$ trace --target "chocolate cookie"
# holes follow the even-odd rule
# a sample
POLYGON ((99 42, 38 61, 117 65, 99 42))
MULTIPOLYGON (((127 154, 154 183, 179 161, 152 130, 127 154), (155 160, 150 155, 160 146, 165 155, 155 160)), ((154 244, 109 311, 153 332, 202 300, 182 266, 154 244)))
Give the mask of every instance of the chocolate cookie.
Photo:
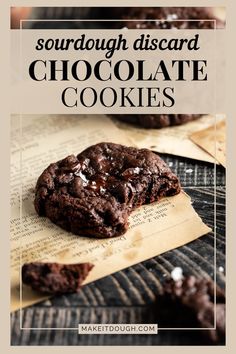
MULTIPOLYGON (((126 21, 123 22, 122 27, 132 28, 137 29, 214 29, 215 25, 214 20, 216 21, 216 27, 223 27, 223 22, 215 17, 211 8, 191 7, 154 7, 146 8, 135 7, 129 8, 124 12, 126 13, 121 14, 121 18, 126 21)), ((118 23, 119 28, 122 23, 118 23)))
POLYGON ((101 143, 88 148, 76 156, 71 155, 62 160, 52 164, 46 168, 37 181, 35 199, 35 209, 39 215, 46 216, 57 225, 75 234, 99 237, 113 237, 125 233, 128 227, 128 217, 134 209, 144 204, 151 203, 158 200, 162 197, 174 195, 180 193, 180 182, 161 158, 150 150, 124 146, 111 143, 101 143))
POLYGON ((201 115, 197 114, 188 114, 190 115, 184 114, 135 114, 131 115, 127 114, 129 115, 111 115, 116 118, 117 118, 122 121, 138 125, 145 128, 150 129, 157 129, 166 127, 171 126, 184 124, 191 121, 198 119, 201 115))
POLYGON ((216 287, 216 309, 214 305, 214 284, 211 280, 201 279, 194 276, 189 276, 176 281, 172 280, 167 281, 164 285, 162 295, 158 298, 157 302, 159 322, 160 326, 168 327, 197 328, 214 328, 214 317, 216 314, 216 329, 209 329, 203 330, 203 333, 211 343, 223 343, 225 339, 225 293, 218 287, 216 287))
POLYGON ((89 263, 73 264, 46 263, 39 262, 33 262, 31 263, 27 263, 22 266, 22 279, 23 283, 32 287, 32 289, 38 291, 49 294, 55 294, 70 293, 77 292, 80 288, 82 283, 85 279, 90 271, 93 267, 93 265, 89 263))
MULTIPOLYGON (((211 8, 191 7, 154 7, 147 8, 133 7, 131 8, 125 8, 123 13, 120 7, 118 13, 119 17, 125 21, 116 23, 116 27, 126 27, 130 29, 214 29, 214 20, 216 20, 217 27, 219 28, 224 26, 223 22, 215 17, 211 8)), ((151 128, 156 129, 169 126, 183 124, 198 118, 202 115, 190 114, 136 114, 134 115, 115 115, 116 118, 123 121, 141 126, 145 128, 151 128)), ((114 17, 116 14, 114 11, 114 17)))

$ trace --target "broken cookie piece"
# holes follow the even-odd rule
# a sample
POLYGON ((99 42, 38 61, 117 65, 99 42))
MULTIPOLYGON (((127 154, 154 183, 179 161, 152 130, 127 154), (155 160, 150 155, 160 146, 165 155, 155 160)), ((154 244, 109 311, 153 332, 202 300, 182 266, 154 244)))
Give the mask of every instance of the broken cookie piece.
POLYGON ((202 332, 209 342, 217 344, 223 343, 225 339, 225 294, 217 285, 215 288, 214 281, 193 276, 188 276, 176 280, 172 279, 166 282, 163 287, 163 291, 160 297, 158 297, 157 303, 159 323, 160 327, 168 327, 172 328, 174 326, 182 328, 202 328, 202 332), (214 299, 214 292, 216 297, 216 306, 214 299))
POLYGON ((128 227, 128 218, 131 212, 139 206, 157 201, 163 197, 172 196, 180 192, 180 184, 178 179, 166 164, 158 155, 147 149, 139 149, 112 143, 103 142, 92 146, 77 155, 71 155, 47 167, 37 181, 35 197, 35 209, 40 216, 46 216, 57 225, 75 234, 96 237, 113 237, 125 233, 128 227))
POLYGON ((70 293, 77 292, 80 288, 83 282, 92 268, 93 268, 93 264, 89 263, 71 264, 50 263, 36 262, 27 263, 22 266, 22 280, 24 284, 31 286, 32 289, 38 291, 48 294, 57 294, 70 293))

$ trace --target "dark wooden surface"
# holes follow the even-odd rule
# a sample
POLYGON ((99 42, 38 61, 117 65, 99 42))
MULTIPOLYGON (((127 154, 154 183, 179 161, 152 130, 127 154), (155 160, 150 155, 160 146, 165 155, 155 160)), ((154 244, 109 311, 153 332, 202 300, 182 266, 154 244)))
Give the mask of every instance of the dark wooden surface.
MULTIPOLYGON (((45 327, 50 328, 67 327, 65 328, 77 327, 78 323, 156 323, 155 302, 163 282, 174 267, 180 266, 186 274, 193 274, 214 278, 214 231, 197 240, 177 249, 170 251, 84 286, 80 293, 64 296, 58 296, 25 309, 22 312, 22 327, 45 327)), ((214 165, 202 162, 172 156, 162 155, 175 173, 179 175, 184 190, 191 196, 194 207, 206 224, 214 229, 214 201, 216 201, 216 259, 217 265, 216 270, 217 284, 224 289, 225 281, 225 172, 223 167, 217 166, 214 171, 214 165), (216 181, 216 190, 213 186, 216 181)), ((205 344, 202 335, 197 331, 171 331, 163 330, 157 335, 78 335, 77 330, 19 330, 19 310, 11 315, 12 331, 11 341, 13 345, 162 345, 200 345, 205 344)))

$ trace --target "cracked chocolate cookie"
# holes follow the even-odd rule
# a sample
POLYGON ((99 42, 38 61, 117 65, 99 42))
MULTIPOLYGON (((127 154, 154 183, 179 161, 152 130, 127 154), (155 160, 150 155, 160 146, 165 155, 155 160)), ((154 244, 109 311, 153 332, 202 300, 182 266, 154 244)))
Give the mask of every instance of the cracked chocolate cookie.
MULTIPOLYGON (((211 8, 193 7, 154 7, 146 8, 135 7, 131 8, 125 8, 125 14, 120 8, 118 13, 120 18, 124 20, 123 22, 116 22, 117 27, 125 27, 131 29, 214 29, 214 21, 215 19, 217 28, 221 28, 224 27, 224 23, 215 16, 211 8)), ((174 125, 184 124, 190 121, 192 121, 200 117, 202 115, 190 114, 134 114, 132 115, 115 115, 115 118, 130 123, 146 128, 157 129, 174 125)))
MULTIPOLYGON (((216 27, 223 27, 224 23, 219 19, 215 16, 211 8, 197 7, 154 7, 146 8, 135 7, 126 9, 125 13, 120 13, 121 19, 126 20, 122 23, 122 27, 132 28, 137 29, 215 29, 215 20, 216 22, 216 27)), ((119 28, 121 25, 119 22, 118 24, 119 28)))
POLYGON ((202 332, 209 342, 219 344, 224 342, 225 338, 225 293, 218 287, 215 288, 213 281, 202 278, 198 278, 194 276, 188 276, 176 281, 171 279, 164 284, 162 295, 157 300, 159 323, 160 326, 173 328, 173 326, 185 328, 202 328, 202 332), (214 301, 214 294, 216 290, 216 298, 214 301), (216 326, 214 330, 214 320, 216 326), (214 304, 216 299, 216 307, 214 304))
POLYGON ((83 282, 92 268, 93 268, 93 264, 88 263, 72 264, 49 263, 37 262, 33 262, 31 263, 27 263, 22 266, 22 279, 23 283, 30 286, 34 290, 49 294, 57 294, 70 293, 77 292, 80 288, 83 282))
POLYGON ((139 149, 111 143, 99 143, 88 148, 76 156, 71 155, 60 161, 53 163, 46 168, 37 181, 34 205, 37 212, 40 216, 46 216, 57 225, 75 234, 96 237, 113 237, 125 233, 128 227, 128 217, 134 209, 142 205, 154 202, 163 197, 174 195, 180 193, 180 184, 178 179, 166 164, 158 155, 147 149, 139 149))
POLYGON ((134 124, 143 127, 147 129, 158 129, 171 126, 184 124, 188 122, 193 121, 202 116, 198 114, 188 114, 190 115, 184 114, 135 114, 131 115, 127 114, 129 115, 114 115, 112 116, 122 121, 134 124))

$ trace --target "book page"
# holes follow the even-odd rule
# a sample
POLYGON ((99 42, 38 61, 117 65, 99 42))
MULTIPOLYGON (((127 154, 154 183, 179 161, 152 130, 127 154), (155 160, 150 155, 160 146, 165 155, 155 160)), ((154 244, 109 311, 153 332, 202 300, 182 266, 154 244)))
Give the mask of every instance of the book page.
POLYGON ((131 214, 129 230, 122 236, 109 239, 98 239, 73 235, 55 225, 46 218, 37 216, 33 206, 34 188, 38 177, 49 164, 65 157, 70 154, 77 154, 90 145, 103 141, 110 141, 127 145, 132 145, 123 132, 119 130, 109 118, 104 116, 77 116, 49 115, 41 116, 17 116, 12 116, 12 123, 11 186, 11 284, 11 310, 13 311, 40 301, 46 297, 21 284, 20 270, 23 263, 37 260, 69 263, 90 262, 95 265, 85 282, 86 283, 93 281, 191 241, 209 232, 210 228, 205 225, 192 207, 190 198, 183 192, 176 196, 163 199, 159 202, 141 207, 131 214))
POLYGON ((196 120, 179 126, 173 126, 160 129, 146 129, 122 122, 115 118, 113 120, 116 125, 124 131, 128 138, 132 140, 140 148, 147 148, 160 153, 165 153, 184 157, 209 162, 214 163, 215 161, 211 154, 195 144, 191 141, 190 137, 194 132, 205 129, 215 123, 215 116, 204 116, 196 120))

